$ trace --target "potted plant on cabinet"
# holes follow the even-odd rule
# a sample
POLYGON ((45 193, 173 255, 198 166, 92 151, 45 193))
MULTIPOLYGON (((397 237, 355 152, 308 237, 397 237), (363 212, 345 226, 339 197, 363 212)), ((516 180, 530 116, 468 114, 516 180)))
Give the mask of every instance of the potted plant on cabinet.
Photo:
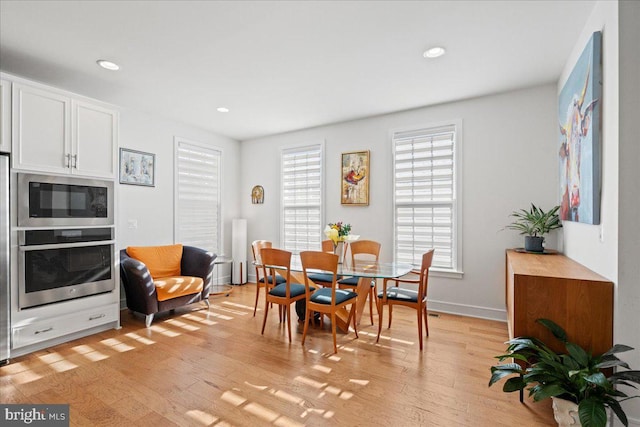
POLYGON ((516 362, 492 366, 489 387, 503 378, 513 374, 518 375, 507 379, 503 387, 504 392, 522 391, 525 387, 530 386, 528 394, 538 401, 551 397, 554 401, 554 416, 559 425, 581 425, 585 427, 605 427, 607 420, 606 407, 610 408, 624 425, 628 427, 628 420, 620 404, 621 401, 640 396, 629 396, 614 387, 620 385, 635 387, 632 383, 640 384, 640 370, 628 370, 629 366, 614 354, 634 349, 628 346, 617 344, 602 355, 594 356, 578 345, 569 341, 565 331, 553 321, 546 319, 539 319, 536 321, 551 331, 553 335, 565 345, 567 354, 557 354, 537 338, 523 337, 515 338, 508 342, 507 353, 496 357, 501 361, 511 358, 516 362), (610 370, 615 367, 626 368, 607 377, 604 370, 610 370), (568 402, 569 410, 562 415, 557 409, 567 406, 568 402), (577 413, 578 419, 572 418, 577 413))
POLYGON ((546 212, 532 203, 530 210, 522 209, 515 211, 509 215, 516 219, 504 228, 516 230, 520 232, 520 234, 525 235, 525 250, 531 252, 543 252, 544 235, 555 229, 563 227, 558 215, 559 205, 546 212))

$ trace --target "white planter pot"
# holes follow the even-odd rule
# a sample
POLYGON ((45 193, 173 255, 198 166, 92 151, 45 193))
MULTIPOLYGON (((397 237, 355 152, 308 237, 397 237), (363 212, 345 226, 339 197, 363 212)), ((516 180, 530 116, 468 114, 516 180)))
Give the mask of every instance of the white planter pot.
POLYGON ((552 407, 554 411, 554 418, 559 427, 577 426, 581 426, 578 413, 578 405, 573 402, 555 397, 552 397, 552 407))

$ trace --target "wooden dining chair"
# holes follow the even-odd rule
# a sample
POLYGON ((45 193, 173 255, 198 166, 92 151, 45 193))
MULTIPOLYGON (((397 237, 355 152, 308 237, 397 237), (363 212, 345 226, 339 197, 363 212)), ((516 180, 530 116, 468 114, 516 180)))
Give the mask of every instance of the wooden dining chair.
MULTIPOLYGON (((332 275, 325 273, 313 273, 308 276, 316 285, 324 287, 330 287, 332 283, 332 275)), ((330 253, 334 253, 333 241, 328 239, 322 241, 322 252, 330 253)), ((338 276, 336 280, 341 280, 343 276, 338 276)))
MULTIPOLYGON (((258 303, 259 299, 260 289, 265 287, 265 282, 264 271, 262 267, 256 264, 255 266, 256 272, 256 293, 253 316, 255 317, 258 303)), ((272 242, 265 240, 254 240, 251 245, 253 258, 256 263, 260 264, 261 249, 266 248, 272 248, 272 242)), ((276 275, 276 284, 284 283, 285 279, 281 275, 276 275)))
POLYGON ((433 248, 423 254, 420 270, 415 273, 419 276, 415 278, 404 276, 399 278, 385 279, 383 283, 383 290, 378 295, 379 326, 376 342, 378 342, 380 337, 382 327, 383 309, 384 305, 389 305, 389 320, 388 327, 391 328, 393 305, 400 305, 412 308, 417 311, 417 315, 420 351, 423 349, 423 333, 422 324, 423 320, 427 337, 429 335, 427 309, 427 299, 428 279, 429 269, 432 263, 434 252, 433 248), (407 288, 398 286, 402 283, 417 285, 417 290, 407 288), (396 286, 388 287, 388 283, 394 281, 396 286))
POLYGON ((337 276, 338 256, 332 253, 309 251, 305 251, 300 254, 303 270, 305 284, 306 298, 306 311, 305 322, 302 340, 302 345, 304 345, 312 312, 327 314, 330 318, 333 338, 334 352, 337 353, 336 320, 336 314, 338 310, 350 304, 351 306, 347 320, 347 326, 352 320, 356 339, 358 336, 355 315, 355 310, 357 297, 357 293, 347 289, 338 289, 336 280, 337 276), (309 277, 308 270, 320 270, 326 272, 332 276, 331 286, 317 289, 313 291, 309 277))
POLYGON ((284 309, 279 311, 280 317, 280 322, 286 319, 288 332, 289 342, 292 341, 291 334, 290 305, 295 302, 306 298, 305 289, 305 285, 291 282, 290 267, 292 252, 271 248, 262 248, 261 253, 262 268, 266 284, 264 318, 262 328, 262 334, 264 334, 270 304, 277 304, 284 309), (276 269, 280 271, 285 282, 278 284, 277 279, 276 269))
MULTIPOLYGON (((351 258, 352 266, 354 266, 357 260, 367 256, 378 262, 381 246, 381 244, 375 241, 369 240, 358 240, 350 243, 351 258)), ((373 280, 369 293, 369 307, 371 324, 374 325, 373 312, 374 301, 376 301, 376 308, 378 307, 376 299, 375 283, 373 280)), ((342 287, 356 288, 358 285, 359 277, 350 277, 337 281, 341 288, 342 287)))

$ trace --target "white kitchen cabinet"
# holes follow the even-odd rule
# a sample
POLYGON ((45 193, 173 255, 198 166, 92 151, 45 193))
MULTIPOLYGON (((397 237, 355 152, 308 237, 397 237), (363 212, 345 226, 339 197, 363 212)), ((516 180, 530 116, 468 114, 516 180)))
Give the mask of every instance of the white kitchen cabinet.
POLYGON ((0 152, 11 152, 11 82, 4 80, 0 80, 0 152))
POLYGON ((118 117, 117 112, 98 103, 89 101, 68 93, 14 82, 12 94, 12 106, 13 130, 12 151, 13 165, 15 169, 66 174, 72 174, 113 179, 115 177, 118 117))
POLYGON ((72 138, 72 172, 84 175, 107 178, 113 178, 117 169, 116 155, 118 127, 118 116, 116 111, 91 103, 73 100, 72 105, 72 121, 73 125, 72 138))

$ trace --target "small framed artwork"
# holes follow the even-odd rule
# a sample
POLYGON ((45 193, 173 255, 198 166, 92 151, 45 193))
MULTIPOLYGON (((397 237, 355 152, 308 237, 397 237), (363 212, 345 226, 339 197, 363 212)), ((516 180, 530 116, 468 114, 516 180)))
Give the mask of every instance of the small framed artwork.
POLYGON ((124 148, 120 148, 119 165, 120 169, 119 176, 119 182, 122 184, 149 186, 155 186, 155 154, 138 151, 124 148))
POLYGON ((253 187, 251 194, 252 203, 255 204, 263 204, 264 202, 264 189, 261 185, 257 185, 253 187))
POLYGON ((341 172, 341 204, 345 205, 366 206, 369 204, 369 185, 370 180, 369 176, 370 170, 370 151, 365 151, 342 153, 341 172))

